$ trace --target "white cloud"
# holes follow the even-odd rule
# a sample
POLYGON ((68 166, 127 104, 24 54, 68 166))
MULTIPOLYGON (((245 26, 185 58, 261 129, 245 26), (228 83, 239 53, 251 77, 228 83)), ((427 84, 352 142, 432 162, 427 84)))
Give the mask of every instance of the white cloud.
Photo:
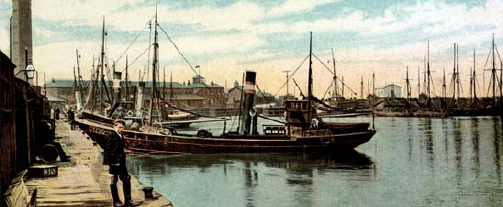
POLYGON ((159 15, 161 22, 176 22, 186 24, 194 24, 203 26, 204 29, 209 30, 247 30, 251 25, 250 21, 262 19, 265 13, 263 8, 258 6, 255 4, 244 1, 240 1, 238 2, 223 8, 217 8, 206 6, 199 7, 180 10, 168 10, 162 11, 159 15))
POLYGON ((32 32, 33 32, 34 36, 40 35, 39 36, 45 39, 51 39, 57 36, 57 32, 47 29, 43 27, 35 27, 32 32))
MULTIPOLYGON (((34 58, 37 68, 44 71, 48 71, 49 74, 58 74, 62 76, 71 77, 72 71, 72 67, 76 64, 75 49, 78 49, 82 55, 81 63, 88 69, 92 63, 92 54, 99 54, 101 42, 97 41, 86 41, 60 42, 45 44, 34 48, 34 58)), ((223 35, 206 37, 186 37, 174 39, 179 47, 182 48, 182 52, 190 59, 195 59, 194 56, 213 56, 216 54, 222 54, 242 53, 252 48, 254 48, 263 44, 257 37, 249 34, 235 34, 231 35, 223 35)), ((168 61, 182 60, 172 45, 166 39, 160 43, 160 60, 163 65, 168 61)), ((107 43, 107 55, 110 60, 118 58, 129 43, 107 43)), ((138 42, 131 47, 127 52, 130 64, 137 57, 148 47, 148 43, 138 42)), ((143 54, 133 67, 143 67, 147 61, 147 54, 143 54)), ((125 57, 123 57, 121 62, 117 63, 117 68, 121 70, 124 68, 125 57)))
POLYGON ((271 8, 268 12, 268 15, 275 16, 281 16, 287 14, 304 12, 313 10, 315 7, 329 3, 342 1, 340 0, 286 0, 284 3, 276 7, 271 8))
POLYGON ((241 34, 220 35, 216 36, 198 37, 183 37, 177 40, 177 44, 185 51, 189 54, 198 54, 211 55, 215 53, 230 53, 242 51, 249 51, 247 50, 260 46, 264 42, 254 35, 245 33, 239 33, 241 34))
POLYGON ((32 2, 33 15, 44 20, 55 21, 69 21, 78 24, 96 26, 101 25, 101 20, 103 16, 109 15, 119 11, 118 9, 125 6, 135 6, 145 0, 109 0, 105 1, 99 0, 70 1, 52 0, 38 0, 32 2))
POLYGON ((255 26, 255 30, 261 33, 288 32, 293 33, 305 33, 309 31, 324 32, 356 32, 362 35, 367 36, 394 34, 402 32, 408 29, 415 29, 427 36, 433 37, 458 31, 465 31, 471 28, 484 26, 493 28, 503 34, 503 28, 500 23, 503 22, 503 13, 499 12, 503 9, 503 1, 495 0, 487 1, 485 5, 469 8, 464 4, 450 4, 442 2, 435 2, 431 1, 409 5, 401 4, 393 6, 385 10, 383 15, 370 18, 366 17, 362 10, 347 10, 339 15, 329 19, 317 19, 312 21, 306 20, 292 23, 288 23, 280 21, 261 24, 255 26))
MULTIPOLYGON (((34 1, 34 15, 44 20, 57 21, 65 21, 65 26, 70 26, 74 25, 99 27, 102 23, 102 17, 105 16, 107 20, 107 25, 111 26, 113 30, 131 31, 135 31, 141 28, 155 13, 155 5, 137 5, 144 0, 134 0, 122 1, 118 0, 108 1, 95 0, 77 1, 43 0, 45 1, 34 1), (120 10, 120 8, 131 4, 133 9, 120 10)), ((193 8, 183 9, 173 9, 169 6, 165 5, 158 5, 158 12, 159 22, 164 23, 172 22, 186 24, 193 24, 202 26, 205 30, 242 30, 251 26, 250 21, 262 19, 265 13, 263 8, 246 1, 239 1, 231 5, 221 8, 213 7, 205 5, 193 8)))

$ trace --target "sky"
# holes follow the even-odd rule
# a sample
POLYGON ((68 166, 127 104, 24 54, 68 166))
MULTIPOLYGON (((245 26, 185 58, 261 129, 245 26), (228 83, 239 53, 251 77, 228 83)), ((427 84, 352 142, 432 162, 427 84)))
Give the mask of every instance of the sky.
MULTIPOLYGON (((435 94, 440 95, 443 72, 445 68, 449 87, 453 68, 453 42, 459 43, 460 74, 463 87, 463 95, 468 96, 469 72, 473 64, 473 50, 476 51, 476 67, 479 77, 479 87, 486 86, 477 93, 486 95, 490 73, 482 72, 487 58, 494 32, 496 45, 503 43, 503 0, 477 0, 471 1, 451 0, 217 0, 181 1, 157 1, 159 32, 159 53, 161 74, 164 69, 168 81, 172 72, 174 82, 186 82, 195 74, 169 41, 168 35, 194 68, 197 64, 208 83, 212 81, 223 86, 232 87, 235 81, 241 82, 243 71, 250 70, 257 71, 257 86, 267 92, 281 95, 286 93, 286 87, 280 88, 286 82, 285 70, 295 71, 308 55, 310 32, 313 32, 313 52, 314 94, 323 97, 333 78, 329 70, 333 70, 332 49, 335 57, 338 76, 343 77, 347 85, 346 96, 350 97, 349 88, 360 94, 360 79, 364 80, 364 95, 367 95, 373 72, 376 78, 374 86, 379 87, 393 83, 404 87, 407 66, 410 71, 413 96, 417 96, 418 67, 423 72, 428 40, 430 45, 430 63, 435 94)), ((143 74, 148 65, 149 39, 154 41, 147 23, 155 17, 156 2, 143 0, 32 0, 33 23, 34 65, 41 75, 45 72, 48 80, 55 78, 73 78, 73 68, 76 63, 75 49, 81 54, 80 65, 84 77, 89 79, 91 66, 100 53, 103 17, 107 33, 105 48, 109 65, 116 61, 116 70, 124 70, 128 56, 130 78, 137 80, 141 69, 143 74)), ((9 55, 9 20, 13 6, 10 0, 0 0, 0 50, 9 55)), ((308 61, 305 61, 293 77, 302 90, 306 92, 308 61)), ((293 94, 294 83, 290 81, 289 88, 293 94)))

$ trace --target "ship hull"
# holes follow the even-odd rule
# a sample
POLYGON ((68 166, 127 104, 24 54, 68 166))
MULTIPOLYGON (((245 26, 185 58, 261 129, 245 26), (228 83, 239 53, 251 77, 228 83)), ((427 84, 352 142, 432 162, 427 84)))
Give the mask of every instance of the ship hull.
MULTIPOLYGON (((365 130, 365 131, 331 135, 326 135, 299 137, 260 135, 224 135, 217 137, 200 137, 189 135, 169 135, 125 130, 124 133, 126 149, 136 151, 154 153, 256 153, 279 152, 322 152, 335 153, 347 150, 351 150, 364 143, 368 142, 376 132, 375 130, 365 130)), ((103 145, 107 134, 113 130, 110 126, 79 119, 76 122, 81 130, 88 134, 91 138, 99 144, 103 145)))

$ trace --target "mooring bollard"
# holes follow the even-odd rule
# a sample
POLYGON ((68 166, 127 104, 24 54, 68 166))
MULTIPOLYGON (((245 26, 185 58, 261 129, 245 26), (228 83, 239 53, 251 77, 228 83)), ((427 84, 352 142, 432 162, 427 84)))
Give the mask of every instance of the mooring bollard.
POLYGON ((143 190, 145 195, 145 199, 151 199, 155 198, 153 196, 153 189, 155 188, 151 187, 147 187, 143 188, 143 190))

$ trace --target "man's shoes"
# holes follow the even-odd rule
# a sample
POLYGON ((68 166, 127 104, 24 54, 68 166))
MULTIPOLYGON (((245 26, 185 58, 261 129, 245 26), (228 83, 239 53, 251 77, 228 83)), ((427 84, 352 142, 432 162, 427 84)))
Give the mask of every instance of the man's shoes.
POLYGON ((120 206, 123 207, 135 207, 139 206, 145 202, 143 201, 134 201, 130 200, 132 201, 126 201, 124 205, 120 206))
POLYGON ((122 206, 127 207, 135 207, 135 206, 132 202, 131 200, 126 200, 124 205, 122 206))

